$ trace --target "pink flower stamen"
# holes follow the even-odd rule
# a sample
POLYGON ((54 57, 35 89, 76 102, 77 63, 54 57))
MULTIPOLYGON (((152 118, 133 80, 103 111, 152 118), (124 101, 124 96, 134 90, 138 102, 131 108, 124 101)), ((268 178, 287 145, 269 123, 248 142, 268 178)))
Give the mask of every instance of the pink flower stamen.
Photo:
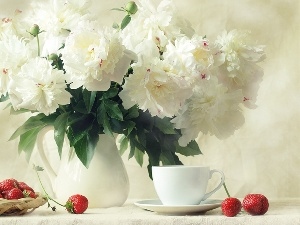
POLYGON ((9 18, 2 18, 2 22, 7 23, 11 22, 13 20, 9 18))
POLYGON ((6 75, 8 73, 8 69, 3 68, 2 73, 6 75))
POLYGON ((243 101, 245 101, 243 102, 247 101, 251 99, 244 97, 243 101))

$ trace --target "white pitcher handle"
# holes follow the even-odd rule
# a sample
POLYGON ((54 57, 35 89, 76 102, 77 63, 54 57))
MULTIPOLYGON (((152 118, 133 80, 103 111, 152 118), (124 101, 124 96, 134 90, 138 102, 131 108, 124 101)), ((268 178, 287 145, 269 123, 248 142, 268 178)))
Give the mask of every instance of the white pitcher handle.
POLYGON ((217 187, 213 189, 213 190, 207 193, 203 196, 202 201, 205 200, 213 194, 218 190, 221 188, 224 183, 225 179, 225 176, 223 172, 222 171, 213 169, 213 170, 210 171, 210 178, 212 177, 213 173, 219 173, 221 176, 221 180, 217 187))
POLYGON ((52 181, 57 177, 57 175, 53 168, 50 164, 49 161, 46 156, 43 142, 44 138, 44 137, 46 134, 48 132, 54 129, 50 126, 46 126, 38 133, 37 138, 37 142, 36 140, 37 145, 37 149, 43 163, 43 167, 44 167, 49 176, 52 181))

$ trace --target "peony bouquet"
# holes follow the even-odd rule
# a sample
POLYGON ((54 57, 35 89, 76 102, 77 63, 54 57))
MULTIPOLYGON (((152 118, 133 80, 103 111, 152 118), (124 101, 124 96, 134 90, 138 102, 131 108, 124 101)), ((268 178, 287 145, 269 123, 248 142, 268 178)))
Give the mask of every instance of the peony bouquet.
POLYGON ((12 135, 11 140, 20 136, 19 151, 25 151, 29 157, 34 147, 37 135, 42 128, 49 125, 54 126, 54 138, 61 156, 65 136, 83 164, 87 167, 92 159, 100 134, 120 135, 120 152, 129 149, 129 158, 135 157, 139 164, 143 165, 143 154, 148 154, 149 166, 163 164, 181 164, 178 154, 186 156, 201 154, 196 140, 199 134, 214 135, 222 140, 232 134, 244 124, 243 107, 254 108, 259 85, 264 71, 256 64, 265 58, 264 46, 251 44, 250 32, 235 30, 224 32, 213 41, 204 35, 197 34, 188 21, 179 17, 171 0, 164 0, 156 7, 148 0, 140 0, 136 3, 131 1, 126 6, 115 9, 124 12, 125 16, 120 24, 114 23, 112 27, 106 27, 101 24, 101 18, 89 11, 91 2, 82 0, 55 0, 51 1, 33 1, 29 11, 16 10, 13 16, 1 19, 0 34, 0 87, 1 101, 9 100, 10 113, 30 112, 30 116, 24 124, 12 135))

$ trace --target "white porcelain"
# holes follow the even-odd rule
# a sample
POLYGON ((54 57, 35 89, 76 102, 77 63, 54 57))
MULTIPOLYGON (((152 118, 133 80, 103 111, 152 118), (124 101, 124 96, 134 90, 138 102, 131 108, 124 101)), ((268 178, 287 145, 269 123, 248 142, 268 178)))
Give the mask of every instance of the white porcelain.
POLYGON ((202 202, 198 205, 179 205, 177 206, 163 205, 159 199, 154 199, 152 200, 145 200, 139 201, 134 203, 135 205, 144 209, 159 213, 165 214, 184 215, 193 214, 197 214, 195 213, 201 214, 213 209, 217 208, 221 206, 221 200, 218 200, 208 199, 202 202))
POLYGON ((180 165, 176 166, 152 166, 152 172, 153 180, 155 189, 159 198, 164 205, 198 205, 201 201, 205 200, 222 187, 225 177, 222 171, 216 170, 212 170, 208 167, 194 166, 189 166, 180 165), (211 191, 207 193, 207 188, 208 182, 214 173, 219 173, 221 177, 219 184, 211 191))
POLYGON ((127 173, 125 167, 118 150, 115 141, 112 137, 105 135, 100 135, 98 144, 95 150, 94 156, 88 169, 83 165, 76 155, 73 149, 63 149, 63 153, 59 168, 57 173, 47 158, 45 153, 46 149, 44 149, 45 134, 49 131, 54 129, 51 127, 45 127, 39 134, 37 140, 37 148, 43 162, 43 166, 51 179, 52 186, 55 197, 57 199, 63 203, 73 194, 81 194, 86 196, 89 200, 89 208, 99 208, 117 206, 121 206, 127 199, 129 192, 129 182, 127 173))

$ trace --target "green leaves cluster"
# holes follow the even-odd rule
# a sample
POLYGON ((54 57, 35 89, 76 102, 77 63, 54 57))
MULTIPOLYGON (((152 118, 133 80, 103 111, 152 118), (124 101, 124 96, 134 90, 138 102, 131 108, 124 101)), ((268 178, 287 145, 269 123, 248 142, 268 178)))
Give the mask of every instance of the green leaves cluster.
POLYGON ((104 134, 113 135, 113 133, 121 133, 126 127, 128 122, 123 117, 129 113, 122 106, 120 103, 120 99, 118 96, 119 89, 115 87, 117 84, 112 84, 112 86, 107 92, 90 92, 83 88, 74 89, 68 89, 72 96, 70 105, 60 106, 55 113, 47 116, 41 113, 31 117, 20 127, 15 132, 12 136, 11 140, 20 136, 19 148, 19 152, 24 151, 26 152, 29 158, 33 149, 37 136, 40 130, 49 125, 54 127, 54 136, 58 149, 59 156, 61 154, 65 136, 66 135, 70 142, 70 146, 74 148, 77 155, 84 165, 88 167, 91 160, 94 154, 95 147, 99 139, 99 134, 104 134))
POLYGON ((155 166, 160 165, 161 162, 164 165, 178 165, 182 164, 178 156, 178 153, 187 156, 192 156, 196 155, 201 154, 198 144, 194 141, 190 142, 187 147, 183 147, 179 145, 178 140, 181 135, 180 130, 175 130, 172 123, 171 123, 169 118, 164 118, 152 117, 147 111, 145 112, 139 111, 139 116, 133 119, 135 126, 133 130, 129 133, 124 135, 121 140, 120 149, 122 155, 129 147, 129 159, 134 157, 141 167, 142 166, 145 152, 148 156, 148 172, 150 177, 152 178, 151 166, 155 166))
POLYGON ((88 169, 91 160, 92 160, 99 138, 99 134, 105 134, 113 136, 115 134, 122 134, 120 149, 121 155, 129 149, 129 159, 134 157, 141 167, 143 164, 144 155, 148 154, 148 164, 149 174, 151 178, 151 166, 160 164, 160 162, 165 165, 182 164, 177 155, 178 153, 187 156, 193 156, 201 153, 197 144, 194 140, 186 147, 179 146, 178 141, 180 135, 180 130, 175 130, 169 118, 162 119, 157 117, 153 117, 147 112, 140 111, 136 105, 126 111, 122 105, 122 102, 118 95, 122 87, 113 82, 110 88, 107 92, 90 92, 83 88, 74 89, 67 89, 72 95, 71 104, 58 108, 55 113, 47 116, 41 113, 30 117, 24 124, 15 131, 10 140, 20 137, 18 149, 20 153, 24 150, 29 158, 34 148, 38 133, 46 126, 54 126, 54 138, 57 145, 59 155, 61 156, 65 137, 69 139, 70 147, 74 147, 76 155, 88 169))

